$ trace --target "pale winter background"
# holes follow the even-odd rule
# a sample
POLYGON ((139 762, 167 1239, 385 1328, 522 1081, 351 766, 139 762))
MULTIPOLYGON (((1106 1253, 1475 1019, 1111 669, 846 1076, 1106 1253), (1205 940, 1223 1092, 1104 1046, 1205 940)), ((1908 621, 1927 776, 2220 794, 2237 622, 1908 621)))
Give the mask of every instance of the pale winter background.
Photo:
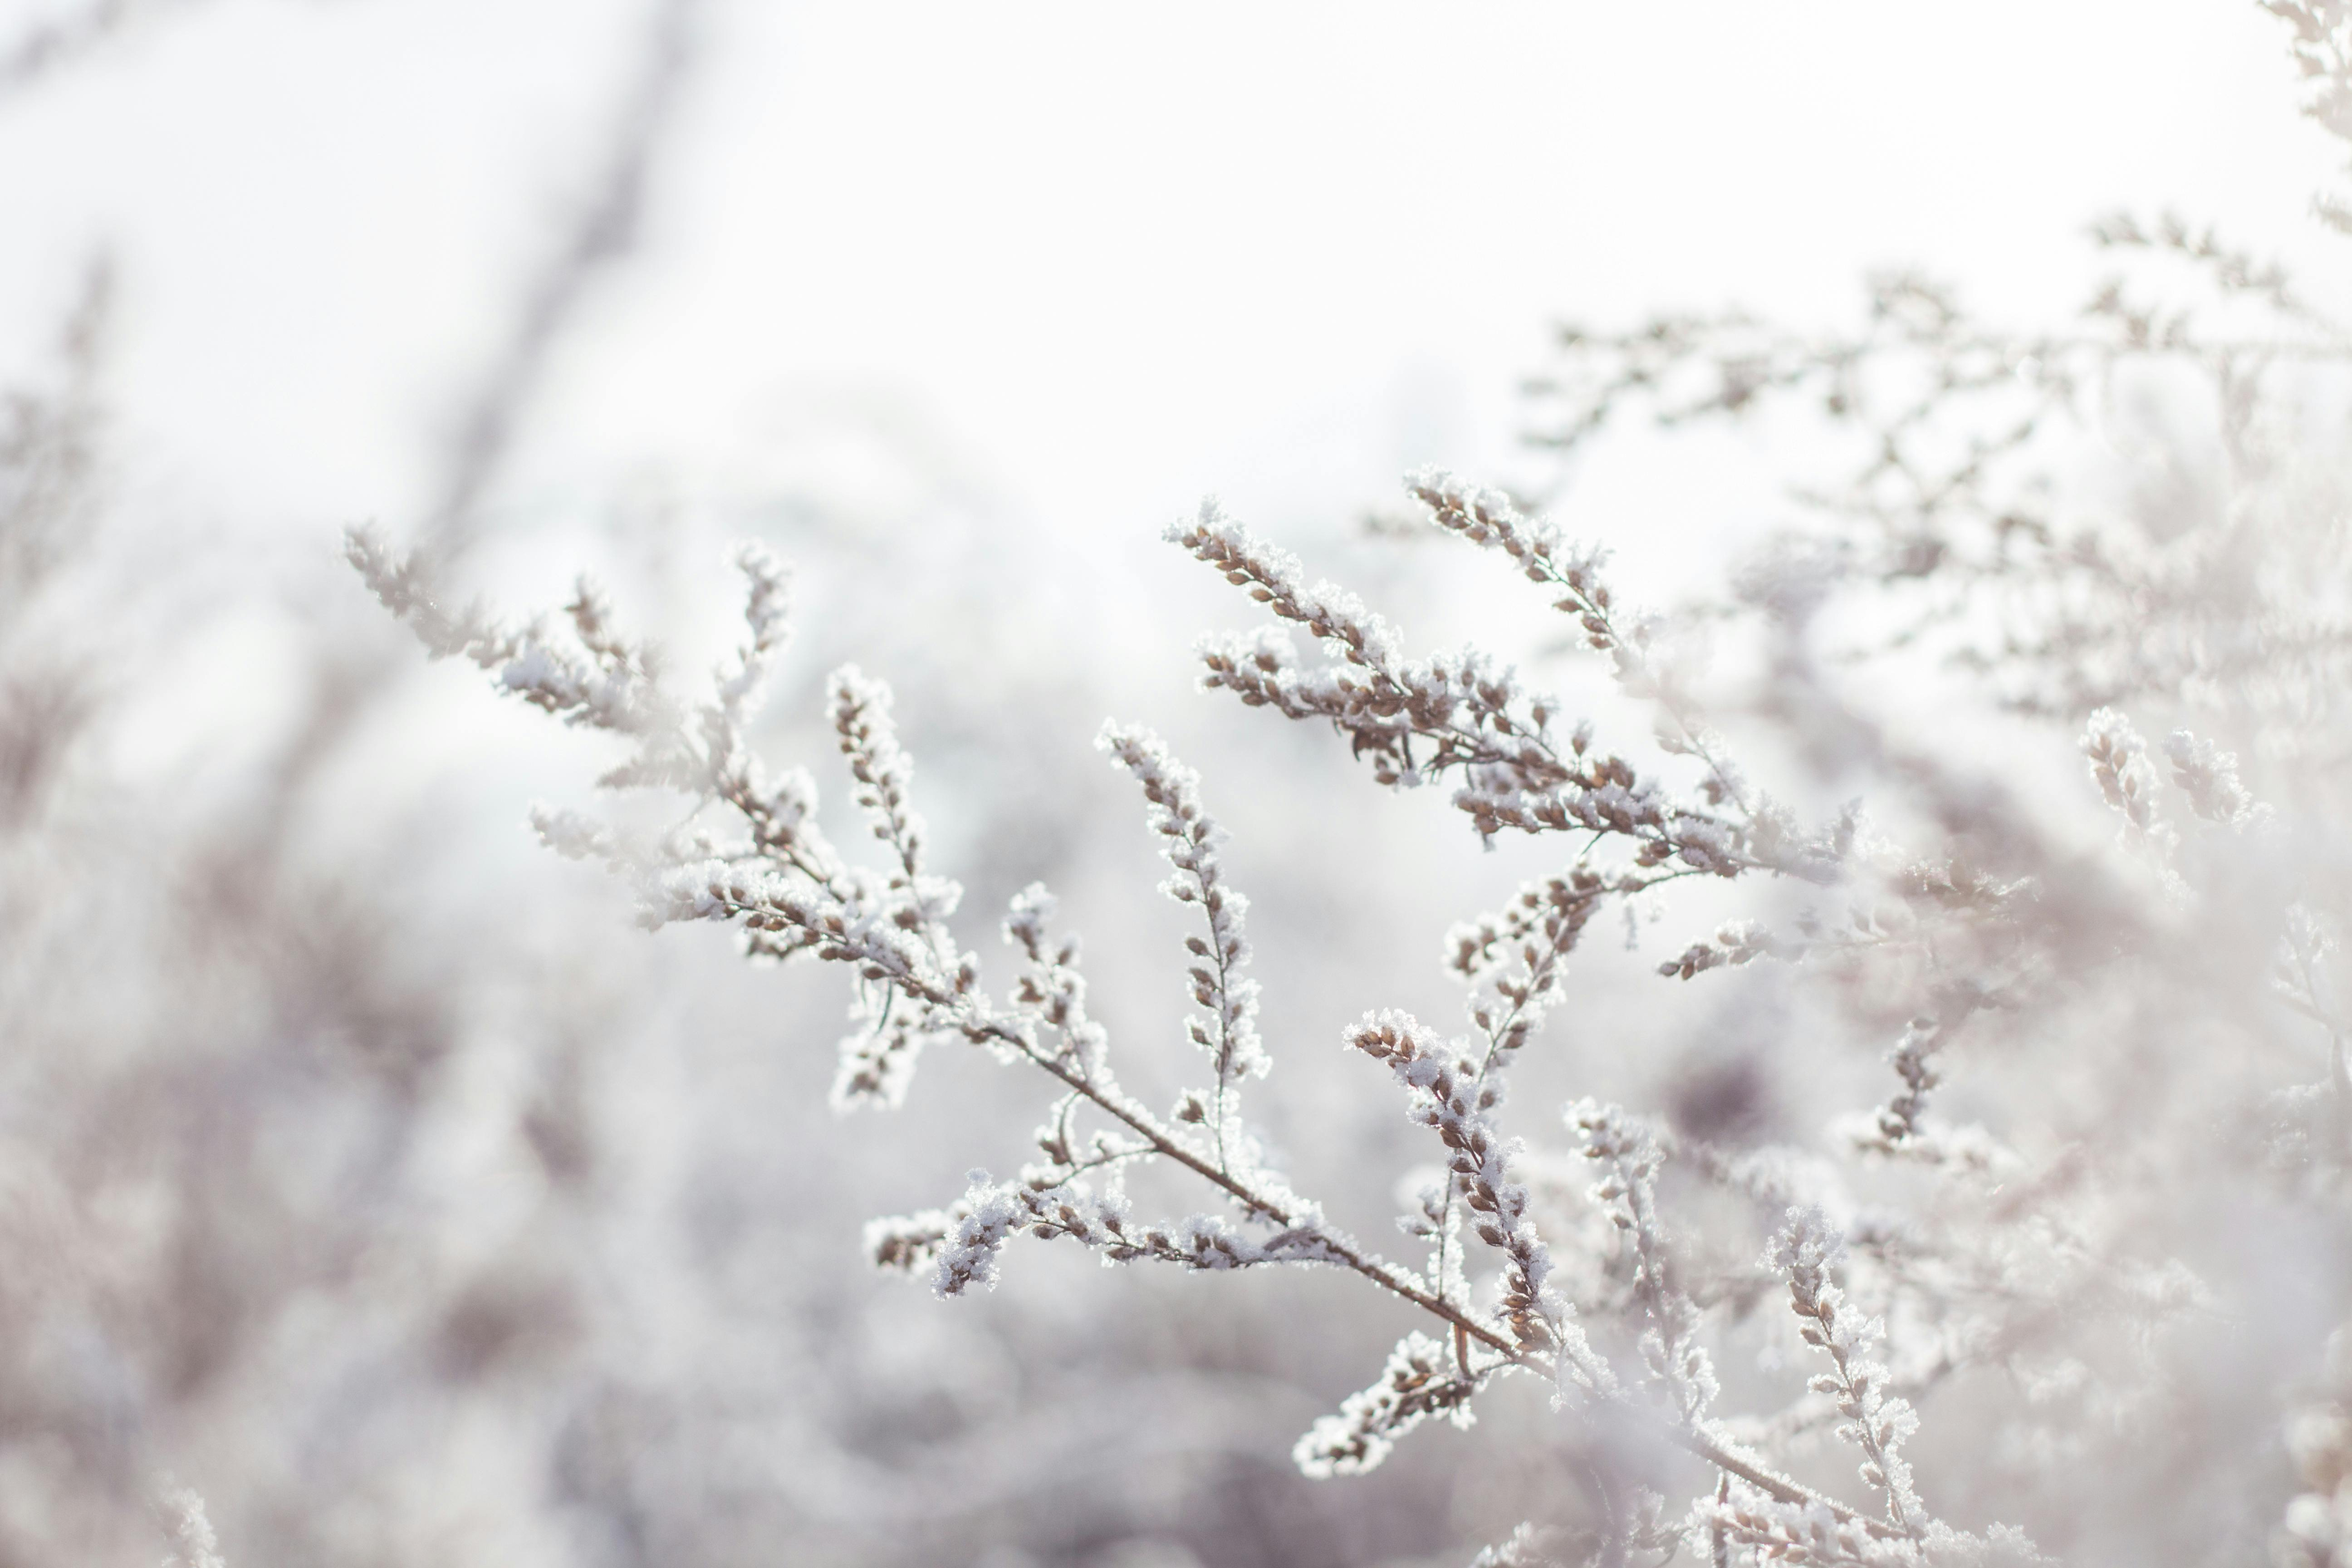
MULTIPOLYGON (((2135 349, 2187 365, 2188 379, 2034 347, 2132 329, 2082 305, 2147 247, 2095 245, 2090 226, 2125 211, 2283 260, 2319 310, 2347 304, 2347 243, 2312 216, 2344 148, 2300 110, 2289 22, 2248 5, 753 5, 750 0, 0 0, 0 1563, 1459 1564, 1530 1520, 1525 1561, 1877 1559, 1925 1540, 1790 1541, 1771 1498, 1741 1524, 1702 1457, 1665 1458, 1525 1378, 1483 1390, 1477 1427, 1419 1431, 1369 1474, 1307 1479, 1297 1436, 1377 1374, 1414 1314, 1332 1268, 1100 1269, 1066 1242, 1016 1245, 1001 1282, 949 1301, 867 1261, 866 1222, 962 1194, 975 1167, 1010 1175, 1045 1096, 979 1050, 934 1041, 902 1107, 835 1115, 826 1102, 851 985, 839 973, 751 965, 725 932, 635 930, 629 888, 542 849, 533 803, 593 804, 588 784, 623 754, 499 699, 461 658, 430 663, 343 560, 344 530, 436 549, 453 599, 551 610, 594 574, 625 625, 660 637, 684 689, 741 638, 732 542, 756 539, 797 572, 792 642, 749 738, 781 768, 807 765, 842 842, 861 839, 826 721, 837 663, 895 690, 936 868, 965 884, 955 939, 1001 973, 1007 899, 1042 879, 1086 934, 1094 1009, 1141 1099, 1162 1106, 1192 1079, 1181 912, 1153 895, 1163 871, 1130 784, 1091 745, 1106 717, 1151 725, 1199 772, 1253 900, 1266 1048, 1249 1118, 1276 1163, 1338 1224, 1402 1258, 1391 1218, 1440 1170, 1403 1095, 1339 1037, 1368 1008, 1454 1017, 1446 933, 1574 856, 1507 830, 1480 854, 1443 788, 1389 793, 1324 727, 1196 692, 1197 633, 1254 624, 1253 605, 1163 541, 1209 495, 1397 619, 1418 651, 1469 638, 1638 750, 1650 702, 1491 558, 1437 536, 1399 480, 1426 464, 1549 506, 1570 534, 1607 545, 1620 595, 1663 607, 1720 602, 1720 721, 1763 786, 1811 825, 1877 791, 1864 838, 1904 842, 1990 931, 1914 942, 1979 1009, 1954 1122, 1991 1130, 1862 1150, 1857 1197, 1823 1176, 1756 1175, 1852 1143, 1837 1118, 1891 1101, 1908 984, 1808 969, 1793 893, 1643 895, 1594 925, 1549 1029, 1524 1052, 1509 1131, 1553 1150, 1513 1168, 1530 1185, 1563 1287, 1670 1324, 1680 1308, 1612 1288, 1618 1257, 1557 1108, 1582 1095, 1658 1119, 1656 1136, 1741 1201, 1802 1199, 1853 1235, 1848 1289, 1888 1320, 1895 1381, 1918 1404, 1920 1489, 1953 1527, 2081 1563, 2335 1562, 2346 1433, 2328 1334, 2352 1310, 2340 1152, 2263 1096, 2330 1081, 2325 947, 2342 909, 2342 337, 2256 289, 2251 327, 2224 311, 2209 341, 2289 345, 2250 372, 2159 321, 2135 349), (2114 513, 2159 544, 2226 536, 2166 577, 2047 573, 2046 634, 2120 614, 2126 659, 2095 636, 2041 644, 1967 595, 1940 625, 2006 653, 1957 674, 1937 659, 1862 668, 1839 690, 1887 739, 1874 763, 1822 763, 1817 689, 1770 626, 1806 624, 1767 536, 1816 512, 1788 490, 1853 465, 1805 346, 1868 319, 1867 277, 1909 267, 2025 345, 1990 353, 2000 385, 2054 386, 2081 416, 2025 453, 2053 474, 2053 514, 2114 513), (1756 417, 1658 431, 1636 405, 1563 458, 1555 436, 1637 341, 1562 353, 1556 325, 1740 307, 1795 336, 1717 342, 1693 330, 1699 393, 1756 417), (2172 784, 2105 720, 2106 773, 2077 743, 2094 708, 2238 748, 2273 837, 2235 859, 2148 814, 2172 784), (1780 922, 1754 963, 1666 981, 1654 972, 1735 915, 1780 922), (1983 1245, 1906 1274, 1881 1206, 1914 1200, 1983 1245), (2243 975, 2294 957, 2301 1014, 2239 1004, 2243 975), (2229 389, 2263 380, 2269 457, 2243 461, 2229 389), (1750 410, 1723 391, 1759 365, 1803 407, 1750 410), (1973 817, 1951 803, 1990 777, 2035 809, 1973 817), (1648 1485, 1677 1542, 1629 1523, 1648 1485), (2027 882, 2059 917, 2011 929, 2027 882)), ((1766 1241, 1782 1221, 1685 1192, 1692 1310, 1742 1411, 1727 1432, 1865 1511, 1886 1512, 1803 1404, 1766 1241)), ((1866 642, 1926 613, 1891 587, 1842 625, 1866 642)), ((1138 1177, 1138 1202, 1183 1214, 1205 1200, 1138 1177)), ((1860 581, 1933 580, 1943 555, 1860 581)))

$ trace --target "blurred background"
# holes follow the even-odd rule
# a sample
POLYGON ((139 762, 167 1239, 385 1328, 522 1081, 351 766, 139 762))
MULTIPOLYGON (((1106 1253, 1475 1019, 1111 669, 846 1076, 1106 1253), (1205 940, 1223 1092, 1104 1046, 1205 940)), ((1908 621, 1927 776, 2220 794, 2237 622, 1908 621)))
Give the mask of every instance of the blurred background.
MULTIPOLYGON (((1276 1071, 1255 1103, 1299 1185, 1368 1236, 1425 1149, 1338 1029, 1378 1005, 1453 1018, 1442 937, 1549 860, 1476 844, 1434 797, 1380 794, 1325 736, 1248 721, 1192 692, 1191 638, 1247 608, 1157 536, 1209 493, 1438 646, 1474 634, 1574 692, 1597 676, 1494 605, 1496 566, 1374 525, 1420 464, 1549 489, 1561 476, 1519 442, 1554 322, 1736 304, 1803 326, 1852 321, 1871 267, 1924 266, 1998 321, 2064 320, 2101 269, 2083 230, 2104 211, 2174 207, 2289 260, 2321 254, 2307 207, 2337 160, 2304 121, 2277 24, 2251 7, 2201 3, 1372 5, 795 5, 698 0, 0 0, 0 1563, 152 1563, 163 1487, 200 1490, 232 1563, 1284 1565, 1457 1563, 1561 1489, 1562 1440, 1535 1394, 1506 1390, 1475 1432, 1419 1434, 1375 1480, 1303 1481, 1289 1444, 1379 1366, 1401 1317, 1336 1278, 1179 1279, 1018 1249, 996 1294, 946 1305, 862 1262, 864 1221, 954 1197, 971 1166, 1016 1167, 1045 1097, 977 1056, 936 1052, 899 1114, 836 1120, 824 1105, 846 985, 816 969, 752 971, 717 930, 634 931, 625 890, 533 844, 530 803, 581 804, 607 752, 425 660, 338 558, 347 524, 444 543, 464 584, 516 613, 554 606, 585 569, 692 674, 731 641, 727 542, 761 537, 798 567, 798 630, 759 738, 839 795, 819 710, 824 672, 846 658, 893 682, 940 867, 966 882, 966 942, 993 956, 995 910, 1033 879, 1061 890, 1128 1075, 1162 1099, 1183 1074, 1180 937, 1132 793, 1089 750, 1106 715, 1153 724, 1204 774, 1253 916, 1276 1071)), ((1614 548, 1634 593, 1670 597, 1777 515, 1787 454, 1737 430, 1675 446, 1632 429, 1578 461, 1561 514, 1614 548)), ((1595 1092, 1783 1116, 1754 1084, 1703 1093, 1726 1048, 1725 993, 1656 986, 1657 952, 1597 942, 1579 1017, 1643 1020, 1644 1056, 1571 1026, 1519 1086, 1530 1106, 1595 1092)))

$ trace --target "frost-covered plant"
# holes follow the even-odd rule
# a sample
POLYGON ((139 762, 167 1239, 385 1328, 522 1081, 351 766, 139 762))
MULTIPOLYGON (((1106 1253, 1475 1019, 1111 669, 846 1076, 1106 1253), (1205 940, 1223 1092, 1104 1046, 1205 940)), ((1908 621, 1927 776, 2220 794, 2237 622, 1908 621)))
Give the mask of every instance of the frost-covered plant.
MULTIPOLYGON (((1916 277, 1881 279, 1864 334, 1822 340, 1719 317, 1568 338, 1548 438, 1572 447, 1637 395, 1670 424, 1805 397, 1859 457, 1703 617, 1751 627, 1766 678, 1726 700, 1691 672, 1674 618, 1631 614, 1608 579, 1606 555, 1502 492, 1429 471, 1408 487, 1433 530, 1492 553, 1536 588, 1653 728, 1633 743, 1475 648, 1416 656, 1393 624, 1209 504, 1167 538, 1260 605, 1273 626, 1202 643, 1202 688, 1333 731, 1383 786, 1439 792, 1485 844, 1517 836, 1552 850, 1555 869, 1447 939, 1468 1026, 1452 1035, 1375 999, 1341 1043, 1386 1070, 1437 1167, 1400 1225, 1426 1257, 1391 1260, 1296 1189, 1244 1110, 1250 1084, 1269 1070, 1244 917, 1199 778, 1147 730, 1107 724, 1097 745, 1138 787, 1183 907, 1196 1080, 1163 1108, 1132 1091, 1047 889, 1024 888, 1001 923, 1017 973, 995 984, 953 926, 962 889, 931 866, 886 685, 847 666, 828 685, 830 725, 877 853, 864 862, 823 834, 808 773, 768 774, 745 731, 788 626, 783 568, 747 545, 744 640, 704 699, 686 700, 585 582, 558 627, 449 608, 425 558, 355 531, 350 560, 435 655, 467 658, 520 700, 626 745, 603 784, 683 797, 663 832, 541 811, 540 836, 630 880, 646 923, 726 922, 754 958, 843 963, 857 986, 832 1090, 837 1110, 899 1104, 926 1047, 969 1043, 1050 1086, 1032 1158, 932 1209, 870 1225, 870 1255, 953 1298, 998 1282, 1015 1237, 1071 1241, 1104 1260, 1208 1272, 1300 1265, 1349 1275, 1414 1319, 1372 1381, 1299 1438, 1295 1459, 1312 1477, 1365 1474, 1433 1416, 1463 1426, 1499 1381, 1533 1379, 1594 1459, 1590 1510, 1527 1524, 1481 1563, 1779 1562, 1866 1564, 2210 1560, 2267 1548, 2282 1563, 2344 1562, 2340 1411, 2293 1387, 2337 1320, 2352 1108, 2334 953, 2346 903, 2341 686, 2352 671, 2352 574, 2333 452, 2305 439, 2352 342, 2283 276, 2185 224, 2110 220, 2102 245, 2186 260, 2215 287, 2220 323, 2108 287, 2069 332, 2002 333, 1916 277), (1668 907, 1668 888, 1743 905, 1687 932, 1664 979, 1806 999, 1788 1030, 1817 1032, 1799 1128, 1768 1138, 1582 1097, 1562 1117, 1571 1163, 1529 1143, 1507 1091, 1582 973, 1581 937, 1601 912, 1668 907), (2118 387, 2166 388, 2199 377, 2210 425, 2107 492, 2063 482, 2070 432, 2114 430, 2118 387), (1954 743, 1872 708, 1841 676, 1853 661, 1890 668, 1978 722, 1954 743), (1147 1212, 1129 1179, 1148 1165, 1181 1178, 1200 1206, 1147 1212), (1836 1063, 1883 1051, 1892 1082, 1836 1063), (2134 720, 2166 725, 2159 763, 2134 720)), ((2347 79, 2342 7, 2280 1, 2336 129, 2347 79)))
MULTIPOLYGON (((1605 1305, 1639 1342, 1630 1363, 1594 1345, 1582 1320, 1603 1304, 1565 1298, 1500 1119, 1508 1070, 1563 989, 1566 962, 1595 910, 1682 879, 1769 873, 1834 886, 1853 852, 1851 816, 1811 835, 1743 784, 1715 736, 1646 676, 1642 629, 1621 625, 1591 552, 1575 550, 1499 497, 1430 474, 1414 489, 1439 525, 1505 551, 1670 720, 1663 751, 1696 760, 1704 777, 1689 796, 1595 744, 1590 724, 1558 732, 1559 704, 1473 654, 1412 660, 1390 626, 1339 589, 1305 585, 1296 562, 1210 510, 1170 537, 1331 650, 1329 662, 1307 667, 1277 637, 1205 645, 1203 684, 1291 716, 1328 721, 1398 787, 1454 776, 1454 802, 1480 833, 1568 834, 1580 840, 1568 868, 1452 940, 1474 1036, 1450 1040, 1397 1011, 1372 1012, 1348 1032, 1348 1045, 1388 1067, 1444 1152, 1444 1176, 1405 1225, 1432 1247, 1422 1269, 1389 1260, 1333 1225, 1267 1163, 1240 1110, 1243 1086, 1269 1064, 1255 1030, 1243 900, 1227 883, 1197 779, 1147 732, 1113 724, 1099 744, 1139 786, 1174 874, 1163 889, 1202 921, 1187 944, 1207 1080, 1161 1113, 1118 1079, 1106 1032, 1087 1013, 1075 942, 1051 933, 1052 898, 1039 886, 1018 895, 1003 930, 1024 970, 1009 992, 994 995, 948 926, 961 889, 926 869, 908 765, 889 724, 887 690, 850 668, 831 683, 833 726, 884 865, 856 866, 823 837, 805 774, 771 782, 749 752, 740 726, 782 637, 783 576, 764 552, 744 550, 747 639, 709 700, 691 708, 664 692, 652 653, 617 632, 604 601, 584 584, 568 608, 572 636, 445 611, 426 590, 420 563, 361 533, 350 555, 380 598, 439 653, 471 658, 509 691, 563 720, 625 736, 633 750, 604 782, 681 791, 692 807, 668 833, 642 840, 572 815, 541 814, 541 834, 563 853, 596 856, 636 883, 646 920, 735 922, 754 956, 839 961, 859 977, 858 1029, 843 1043, 835 1103, 895 1102, 925 1041, 957 1037, 1045 1074, 1057 1092, 1034 1142, 1044 1156, 1005 1181, 979 1171, 955 1205, 870 1227, 877 1262, 926 1272, 942 1297, 995 1282, 1004 1245, 1017 1234, 1072 1240, 1113 1262, 1160 1261, 1200 1271, 1300 1263, 1346 1269, 1432 1319, 1439 1335, 1408 1334, 1378 1381, 1300 1441, 1298 1461, 1312 1475, 1370 1470, 1402 1434, 1433 1415, 1465 1422, 1475 1396, 1498 1375, 1537 1375, 1582 1420, 1654 1435, 1712 1468, 1713 1527, 1760 1543, 1825 1519, 1860 1560, 1909 1560, 1932 1527, 1892 1452, 1901 1437, 1865 1364, 1847 1365, 1858 1331, 1822 1316, 1871 1469, 1890 1490, 1883 1521, 1792 1479, 1717 1419, 1703 1320, 1660 1215, 1658 1183, 1671 1141, 1612 1106, 1572 1107, 1570 1122, 1603 1177, 1592 1192, 1620 1228, 1631 1289, 1605 1305), (1217 1201, 1215 1208, 1165 1219, 1139 1216, 1125 1191, 1129 1169, 1153 1161, 1182 1167, 1217 1201), (1499 1272, 1485 1301, 1466 1276, 1473 1238, 1499 1272), (709 805, 730 811, 731 833, 699 822, 709 805)), ((1879 1121, 1909 1129, 1928 1079, 1910 1074, 1911 1105, 1879 1121)), ((1800 1308, 1831 1312, 1817 1259, 1800 1308)))
MULTIPOLYGON (((1098 744, 1139 785, 1174 873, 1162 890, 1201 912, 1202 931, 1187 941, 1197 1015, 1187 1026, 1212 1075, 1163 1115, 1135 1098, 1117 1079, 1104 1029, 1087 1016, 1076 942, 1051 935, 1052 896, 1034 885, 1017 897, 1003 931, 1025 969, 1007 995, 992 996, 947 925, 961 889, 925 870, 908 763, 889 724, 887 689, 848 668, 830 686, 834 728, 872 833, 888 852, 879 870, 854 865, 821 834, 804 773, 771 783, 742 742, 741 723, 782 637, 783 574, 763 551, 743 550, 748 639, 708 701, 691 710, 662 690, 652 653, 617 633, 603 598, 584 583, 570 605, 571 637, 445 610, 429 593, 421 563, 357 532, 349 552, 373 590, 437 653, 471 658, 509 691, 560 718, 625 736, 634 750, 604 783, 680 790, 695 805, 671 832, 642 841, 572 815, 541 814, 541 835, 562 853, 597 857, 635 881, 647 923, 713 919, 739 924, 752 954, 779 960, 803 953, 852 965, 861 984, 857 1031, 844 1042, 836 1104, 896 1100, 924 1041, 956 1037, 1045 1073, 1059 1091, 1034 1141, 1045 1157, 1003 1182, 980 1171, 955 1205, 870 1227, 877 1261, 926 1271, 942 1297, 995 1281, 1002 1247, 1017 1233, 1074 1240, 1115 1263, 1146 1258, 1204 1271, 1295 1262, 1344 1268, 1436 1320, 1452 1342, 1408 1337, 1380 1383, 1302 1441, 1298 1458, 1311 1474, 1369 1469, 1402 1432, 1434 1413, 1465 1418, 1470 1399, 1497 1374, 1530 1372, 1610 1417, 1639 1421, 1781 1504, 1847 1510, 1770 1469, 1702 1419, 1704 1362, 1685 1343, 1694 1321, 1654 1258, 1643 1270, 1652 1310, 1683 1314, 1663 1329, 1654 1371, 1685 1388, 1668 1411, 1653 1410, 1587 1342, 1573 1307, 1546 1285, 1551 1266, 1497 1121, 1507 1069, 1561 986, 1562 963, 1596 907, 1683 877, 1769 868, 1822 877, 1838 852, 1738 805, 1728 768, 1714 763, 1699 804, 1682 802, 1578 731, 1554 736, 1555 706, 1474 656, 1409 661, 1387 625, 1336 589, 1304 586, 1296 563, 1210 510, 1170 537, 1334 647, 1340 665, 1302 674, 1277 642, 1206 647, 1206 681, 1298 717, 1328 718, 1398 785, 1461 772, 1456 801, 1481 831, 1575 831, 1625 852, 1620 864, 1580 854, 1572 868, 1456 939, 1454 966, 1468 984, 1478 1046, 1442 1038, 1402 1013, 1368 1014, 1349 1044, 1389 1066, 1446 1152, 1447 1178, 1410 1226, 1433 1243, 1425 1271, 1391 1262, 1331 1224, 1265 1163, 1239 1110, 1243 1083, 1269 1066, 1255 1033, 1242 898, 1227 886, 1197 779, 1145 731, 1108 725, 1098 744), (1128 1167, 1151 1161, 1182 1166, 1216 1195, 1220 1208, 1157 1221, 1138 1217, 1124 1190, 1128 1167), (1463 1274, 1463 1226, 1503 1259, 1503 1292, 1491 1307, 1475 1301, 1463 1274), (730 807, 738 826, 730 837, 697 823, 705 805, 730 807)), ((1591 565, 1499 501, 1433 475, 1420 488, 1435 515, 1512 542, 1562 587, 1592 641, 1637 671, 1639 641, 1619 633, 1591 565)), ((1602 1134, 1594 1157, 1617 1160, 1644 1189, 1656 1162, 1602 1134)), ((1700 756, 1712 742, 1696 731, 1679 743, 1700 756)), ((1647 1223, 1634 1226, 1645 1250, 1662 1243, 1647 1223)))

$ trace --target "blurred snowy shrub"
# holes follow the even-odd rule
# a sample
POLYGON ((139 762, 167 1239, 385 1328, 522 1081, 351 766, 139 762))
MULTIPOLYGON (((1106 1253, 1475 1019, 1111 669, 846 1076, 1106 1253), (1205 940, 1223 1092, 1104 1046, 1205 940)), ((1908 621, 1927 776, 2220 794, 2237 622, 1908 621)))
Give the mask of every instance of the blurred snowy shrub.
MULTIPOLYGON (((477 662, 510 695, 622 745, 605 777, 661 805, 537 814, 544 840, 625 877, 649 921, 726 923, 757 959, 829 961, 852 991, 852 1030, 824 1069, 795 1050, 814 992, 619 933, 565 867, 514 872, 455 802, 397 803, 408 760, 449 745, 393 649, 269 600, 334 601, 124 531, 104 484, 104 271, 69 317, 56 372, 0 405, 0 1012, 11 1043, 0 1169, 0 1562, 242 1563, 1342 1563, 1415 1560, 1484 1538, 1483 1564, 2352 1562, 2352 1088, 2343 1013, 2352 601, 2345 529, 2351 336, 2279 269, 2174 216, 2103 222, 2117 279, 2063 330, 2009 331, 1917 275, 1880 277, 1850 336, 1693 315, 1566 335, 1529 405, 1539 450, 1571 461, 1627 417, 1802 431, 1791 525, 1739 553, 1692 559, 1675 602, 1643 615, 1533 500, 1432 472, 1408 482, 1417 521, 1353 552, 1349 576, 1452 541, 1492 558, 1478 612, 1508 652, 1417 654, 1383 616, 1212 507, 1170 533, 1273 623, 1202 644, 1200 682, 1252 708, 1222 751, 1113 723, 1098 739, 1166 861, 1189 1013, 1152 1036, 1135 958, 1062 931, 1045 875, 1121 939, 1157 926, 1104 912, 1097 782, 1055 772, 1098 709, 1084 647, 1023 651, 984 613, 1037 579, 1002 532, 763 527, 825 578, 891 586, 826 608, 824 643, 898 682, 838 670, 823 717, 878 854, 851 855, 807 772, 759 760, 807 730, 751 727, 763 684, 790 697, 788 576, 770 547, 746 547, 740 646, 707 694, 686 691, 588 584, 552 625, 455 608, 431 560, 361 535, 352 558, 435 652, 477 662), (291 626, 266 663, 292 694, 236 754, 152 763, 154 719, 216 617, 291 626), (1345 765, 1541 869, 1430 956, 1464 991, 1463 1023, 1439 1028, 1393 954, 1455 890, 1345 765), (1009 979, 972 952, 946 858, 1003 914, 1009 979), (1114 1265, 1172 1265, 1078 1279, 1007 1250, 1025 1235, 1114 1265), (935 839, 914 811, 911 751, 954 763, 935 839), (1522 595, 1586 667, 1508 646, 1522 595), (956 1302, 839 1268, 862 1225, 871 1257, 956 1302), (1361 1233, 1400 1206, 1398 1258, 1361 1233), (1273 1423, 1305 1477, 1264 1464, 1273 1423)), ((2327 130, 2352 138, 2352 6, 2275 0, 2327 130)), ((463 739, 490 816, 527 769, 463 739)))

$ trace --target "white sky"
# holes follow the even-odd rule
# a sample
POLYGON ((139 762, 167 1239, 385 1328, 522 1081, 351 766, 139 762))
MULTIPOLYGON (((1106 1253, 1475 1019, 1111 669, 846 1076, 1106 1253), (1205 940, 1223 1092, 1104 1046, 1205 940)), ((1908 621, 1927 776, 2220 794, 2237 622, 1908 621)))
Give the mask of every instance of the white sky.
MULTIPOLYGON (((1545 325, 1566 313, 1614 322, 1659 305, 1739 302, 1802 319, 1849 310, 1864 267, 1919 261, 2022 319, 2072 308, 2091 271, 2080 228, 2102 209, 2170 204, 2271 249, 2311 247, 2306 200, 2333 165, 2327 143, 2299 119, 2278 23, 2221 0, 1980 0, 1968 6, 1853 3, 1142 5, 1076 0, 803 5, 716 0, 691 109, 670 149, 644 254, 592 303, 502 495, 527 513, 652 468, 756 483, 779 434, 834 408, 885 406, 930 436, 1013 517, 1039 529, 1150 531, 1212 489, 1267 523, 1358 508, 1391 470, 1431 458, 1488 469, 1508 458, 1513 382, 1539 363, 1545 325)), ((597 153, 644 7, 607 0, 221 0, 155 24, 0 110, 0 367, 24 363, 94 244, 115 247, 128 285, 119 395, 133 457, 196 514, 261 530, 331 531, 359 516, 402 523, 424 503, 440 432, 597 153)))

